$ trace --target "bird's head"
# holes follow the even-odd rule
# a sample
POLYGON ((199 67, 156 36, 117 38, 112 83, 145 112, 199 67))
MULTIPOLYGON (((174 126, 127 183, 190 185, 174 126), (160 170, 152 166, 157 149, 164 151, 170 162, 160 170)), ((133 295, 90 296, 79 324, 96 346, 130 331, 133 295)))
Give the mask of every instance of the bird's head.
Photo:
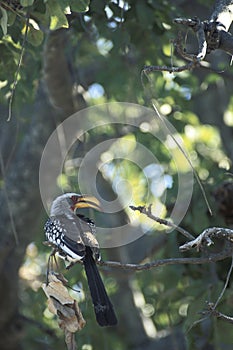
POLYGON ((67 214, 76 212, 76 210, 83 208, 92 208, 101 211, 100 203, 99 202, 95 197, 87 195, 83 195, 75 193, 66 193, 62 195, 57 197, 53 202, 50 211, 50 215, 53 216, 67 214))

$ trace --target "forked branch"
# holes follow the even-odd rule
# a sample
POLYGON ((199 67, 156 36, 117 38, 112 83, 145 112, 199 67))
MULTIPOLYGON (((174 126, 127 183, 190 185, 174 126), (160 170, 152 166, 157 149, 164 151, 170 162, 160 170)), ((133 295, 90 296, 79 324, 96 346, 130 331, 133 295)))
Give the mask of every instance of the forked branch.
POLYGON ((173 42, 175 48, 177 52, 187 63, 179 67, 170 66, 145 66, 141 73, 147 75, 156 71, 166 71, 171 73, 174 72, 178 73, 187 70, 191 70, 201 65, 201 61, 205 59, 206 55, 217 49, 223 50, 233 56, 233 36, 228 31, 233 19, 233 0, 220 0, 216 1, 214 10, 209 20, 201 21, 198 17, 190 18, 178 18, 174 19, 174 23, 190 28, 195 33, 198 44, 198 52, 195 54, 191 53, 187 53, 185 48, 183 48, 182 41, 182 37, 179 31, 177 38, 173 42))
MULTIPOLYGON (((233 242, 233 230, 226 228, 218 228, 216 227, 205 229, 198 237, 194 238, 194 236, 187 231, 171 222, 171 221, 154 216, 151 211, 151 204, 149 207, 141 206, 136 207, 132 206, 130 208, 135 211, 137 210, 159 224, 164 225, 168 227, 173 227, 177 231, 183 235, 190 240, 190 241, 181 246, 180 246, 179 250, 182 252, 195 248, 199 251, 203 248, 212 244, 214 238, 219 239, 224 239, 231 243, 233 242)), ((109 261, 101 261, 97 262, 99 265, 114 268, 121 268, 127 270, 133 270, 137 271, 146 270, 162 266, 170 265, 195 264, 203 264, 220 261, 232 256, 232 245, 228 244, 220 253, 213 253, 207 254, 206 251, 205 257, 191 258, 176 258, 160 259, 153 261, 149 263, 141 264, 123 264, 119 262, 109 261)))

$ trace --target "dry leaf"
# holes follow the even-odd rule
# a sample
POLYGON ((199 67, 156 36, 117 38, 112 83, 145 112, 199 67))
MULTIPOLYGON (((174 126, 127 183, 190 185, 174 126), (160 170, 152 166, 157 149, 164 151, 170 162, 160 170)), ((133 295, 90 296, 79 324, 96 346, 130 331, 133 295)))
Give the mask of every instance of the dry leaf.
POLYGON ((52 273, 49 273, 48 278, 48 284, 43 284, 43 289, 48 299, 48 308, 50 312, 58 316, 58 323, 60 328, 64 331, 65 335, 65 339, 67 346, 67 350, 73 350, 77 349, 75 341, 74 333, 80 331, 85 325, 85 321, 79 308, 77 301, 72 298, 69 294, 67 289, 64 285, 64 281, 66 281, 63 276, 56 275, 52 273))
POLYGON ((61 276, 54 273, 49 273, 48 278, 48 284, 43 284, 43 289, 48 298, 52 296, 58 300, 63 304, 68 303, 72 303, 73 301, 68 292, 66 287, 64 285, 65 281, 67 281, 63 276, 63 281, 61 276))

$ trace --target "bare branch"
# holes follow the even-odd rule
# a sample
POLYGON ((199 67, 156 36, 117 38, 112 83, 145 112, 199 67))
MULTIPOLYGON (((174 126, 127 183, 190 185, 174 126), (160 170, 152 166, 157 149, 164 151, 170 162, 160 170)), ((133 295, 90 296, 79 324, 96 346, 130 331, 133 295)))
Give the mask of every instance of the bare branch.
MULTIPOLYGON (((140 213, 144 214, 151 219, 159 223, 167 226, 172 227, 181 233, 188 238, 193 240, 179 247, 180 251, 186 251, 193 248, 197 248, 198 250, 203 246, 214 244, 211 238, 222 238, 226 239, 231 242, 233 242, 233 230, 225 228, 219 228, 215 227, 206 229, 195 239, 190 233, 167 220, 154 216, 151 212, 151 204, 148 208, 141 206, 136 207, 130 206, 131 209, 140 211, 140 213)), ((223 250, 219 253, 211 254, 208 256, 197 258, 176 258, 162 259, 156 260, 152 262, 144 264, 123 264, 119 262, 109 261, 101 261, 97 262, 99 265, 114 268, 119 268, 127 270, 132 270, 136 271, 147 270, 161 266, 181 264, 202 264, 219 261, 232 256, 232 246, 230 245, 223 250)), ((228 279, 231 272, 231 268, 228 277, 228 279)))
POLYGON ((141 213, 146 215, 146 216, 154 221, 159 222, 157 223, 162 224, 173 228, 179 232, 190 240, 195 240, 195 237, 192 235, 187 231, 171 222, 171 221, 154 216, 151 211, 152 204, 150 204, 147 209, 145 206, 137 206, 139 207, 130 206, 131 209, 135 211, 137 210, 141 213))
POLYGON ((214 309, 216 309, 216 308, 223 296, 229 283, 233 268, 233 257, 232 255, 231 265, 229 269, 225 283, 221 292, 217 300, 214 305, 214 309))
POLYGON ((233 267, 233 255, 230 268, 228 272, 226 280, 222 290, 216 302, 214 303, 207 301, 206 303, 207 307, 204 311, 200 312, 204 317, 194 322, 191 328, 196 325, 207 319, 208 317, 213 316, 217 317, 227 322, 232 323, 233 323, 233 318, 223 314, 216 310, 216 308, 224 294, 229 283, 233 267))
POLYGON ((195 248, 199 251, 201 247, 205 246, 209 246, 213 244, 212 238, 216 238, 219 239, 223 238, 233 242, 233 231, 232 229, 224 228, 212 227, 214 228, 208 228, 203 231, 199 236, 192 241, 184 244, 185 245, 180 246, 179 250, 183 252, 191 249, 195 248))
POLYGON ((146 66, 143 68, 142 73, 147 74, 149 74, 156 71, 166 71, 170 73, 177 73, 181 72, 185 70, 191 70, 197 66, 197 63, 191 62, 188 63, 182 66, 178 67, 160 66, 146 66))
POLYGON ((206 310, 204 310, 201 314, 205 316, 214 316, 220 319, 229 323, 233 324, 233 317, 228 316, 216 310, 215 307, 214 303, 208 302, 207 301, 207 306, 206 310))
POLYGON ((233 0, 217 0, 215 4, 215 8, 209 20, 201 21, 198 17, 190 18, 175 18, 174 23, 185 26, 192 29, 197 38, 198 44, 198 54, 188 54, 182 47, 179 33, 177 38, 174 42, 178 52, 184 60, 188 60, 190 62, 180 67, 156 66, 145 66, 142 73, 147 74, 157 71, 166 71, 172 73, 178 73, 186 70, 190 70, 200 65, 200 62, 205 58, 208 53, 217 49, 221 49, 233 56, 233 36, 228 31, 233 19, 233 0))
POLYGON ((197 55, 192 54, 188 54, 182 46, 182 39, 179 31, 178 37, 173 41, 174 46, 177 50, 177 51, 183 59, 189 61, 188 63, 179 67, 171 66, 145 66, 142 71, 142 74, 148 75, 156 71, 165 71, 171 73, 178 73, 187 70, 191 70, 195 68, 200 66, 200 62, 204 57, 206 53, 206 48, 208 46, 203 43, 198 46, 201 46, 200 51, 197 55))
POLYGON ((209 256, 197 258, 178 258, 160 259, 153 261, 149 263, 141 264, 130 264, 128 263, 124 264, 119 262, 111 261, 97 261, 98 265, 107 267, 112 268, 118 268, 126 270, 136 271, 149 270, 153 268, 170 265, 182 265, 187 264, 198 265, 203 264, 220 261, 225 259, 231 256, 232 252, 232 249, 228 247, 221 252, 220 253, 212 254, 209 256))
POLYGON ((174 19, 174 23, 181 24, 185 25, 191 28, 196 34, 198 42, 199 50, 198 48, 198 53, 195 57, 195 55, 193 55, 193 59, 195 59, 198 61, 200 61, 204 59, 206 55, 207 51, 207 43, 205 33, 205 23, 200 21, 200 19, 196 17, 192 19, 178 18, 174 19))

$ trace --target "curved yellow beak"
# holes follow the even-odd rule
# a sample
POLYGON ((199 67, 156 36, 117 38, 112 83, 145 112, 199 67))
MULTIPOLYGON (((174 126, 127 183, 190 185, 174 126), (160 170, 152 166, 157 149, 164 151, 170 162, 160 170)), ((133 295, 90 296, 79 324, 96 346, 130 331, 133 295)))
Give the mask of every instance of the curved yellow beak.
POLYGON ((75 202, 74 207, 75 209, 84 208, 92 208, 99 211, 102 211, 102 209, 100 205, 100 202, 93 196, 85 195, 83 195, 78 198, 76 204, 75 202))

